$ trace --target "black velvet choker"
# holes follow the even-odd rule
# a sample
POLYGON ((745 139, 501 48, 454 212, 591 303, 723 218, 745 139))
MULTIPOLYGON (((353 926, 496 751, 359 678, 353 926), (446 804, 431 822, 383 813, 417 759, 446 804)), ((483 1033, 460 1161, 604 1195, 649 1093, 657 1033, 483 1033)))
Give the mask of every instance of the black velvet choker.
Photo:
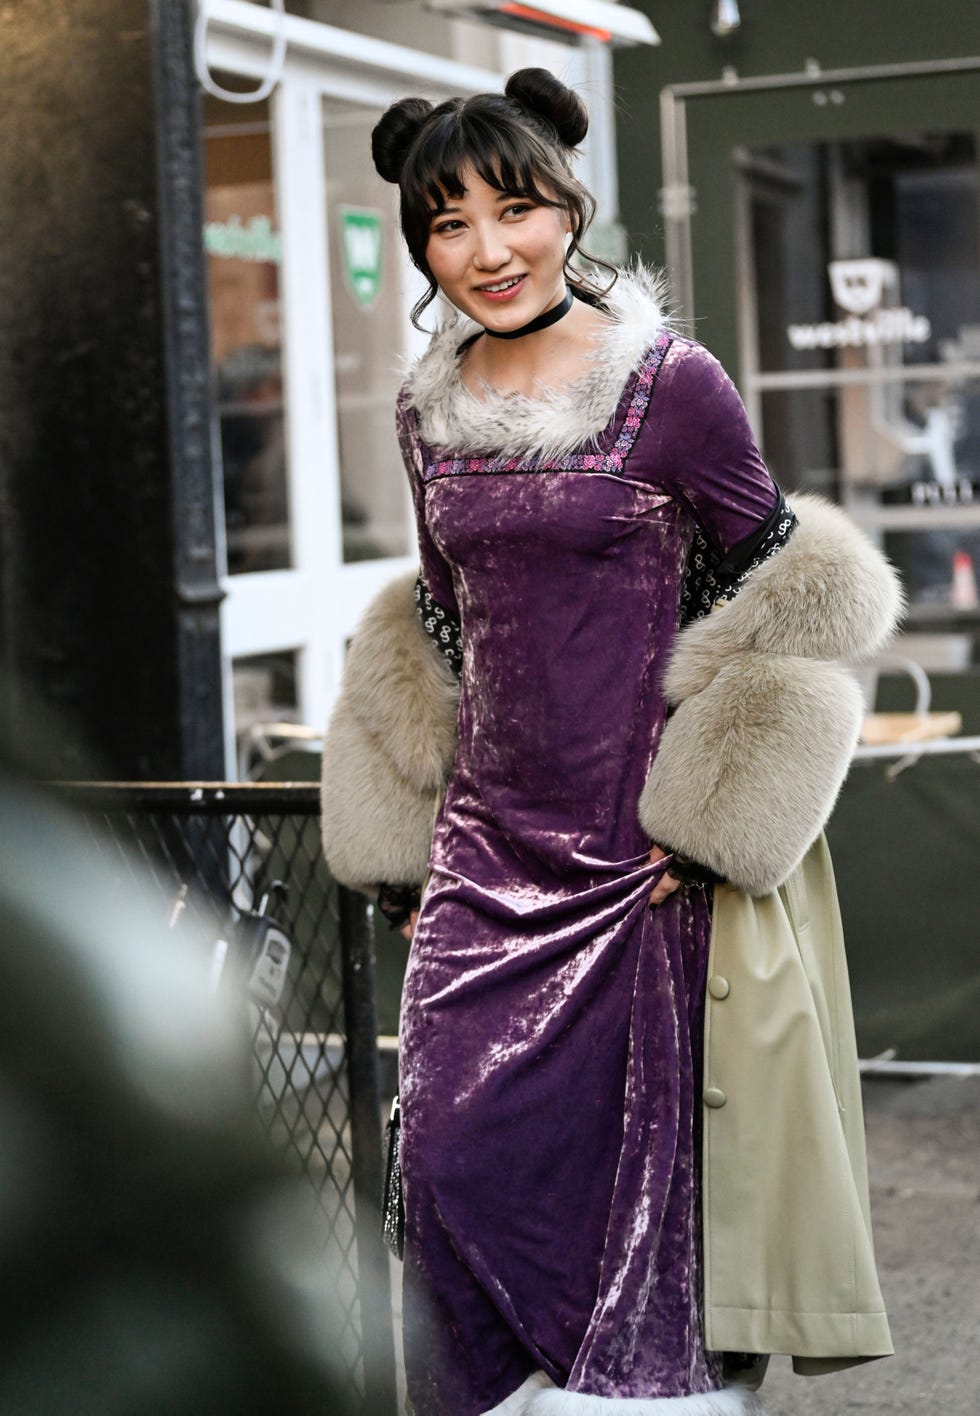
POLYGON ((564 298, 560 303, 536 317, 523 326, 515 330, 504 332, 484 328, 484 333, 491 337, 503 339, 513 339, 545 329, 556 323, 566 315, 572 307, 573 301, 573 290, 566 285, 566 293, 564 298))

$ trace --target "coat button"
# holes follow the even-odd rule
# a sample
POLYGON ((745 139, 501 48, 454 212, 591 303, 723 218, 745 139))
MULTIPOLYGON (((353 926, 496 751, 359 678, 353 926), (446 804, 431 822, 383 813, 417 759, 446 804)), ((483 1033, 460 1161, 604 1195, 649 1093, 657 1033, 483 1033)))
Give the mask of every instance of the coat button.
POLYGON ((727 1097, 724 1091, 716 1087, 709 1087, 704 1090, 703 1095, 704 1104, 711 1109, 719 1109, 725 1106, 727 1101, 727 1097))
POLYGON ((708 979, 707 988, 709 994, 713 999, 720 1000, 726 999, 730 992, 730 985, 728 980, 723 976, 719 975, 715 975, 708 979))

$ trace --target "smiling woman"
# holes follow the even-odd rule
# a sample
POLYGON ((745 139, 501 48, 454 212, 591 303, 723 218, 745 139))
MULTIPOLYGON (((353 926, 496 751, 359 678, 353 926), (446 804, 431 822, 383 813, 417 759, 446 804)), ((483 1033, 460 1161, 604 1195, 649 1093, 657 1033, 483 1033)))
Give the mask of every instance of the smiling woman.
POLYGON ((462 173, 463 192, 434 209, 425 259, 440 289, 453 304, 492 333, 515 331, 566 299, 564 237, 572 230, 568 212, 556 204, 542 204, 492 187, 469 166, 462 173))
POLYGON ((872 650, 887 633, 900 601, 888 567, 835 510, 785 504, 756 449, 737 390, 705 349, 672 333, 660 307, 660 282, 641 271, 602 278, 573 264, 593 206, 570 166, 588 124, 582 101, 549 73, 518 72, 504 92, 432 105, 406 98, 385 113, 371 139, 379 173, 400 186, 402 225, 413 260, 436 291, 454 308, 401 388, 396 421, 417 515, 421 576, 388 587, 357 630, 324 752, 323 841, 334 876, 375 894, 381 911, 413 937, 399 1026, 407 1377, 414 1416, 751 1416, 767 1352, 834 1366, 890 1351, 864 1216, 856 1071, 831 879, 818 837, 856 740, 862 698, 836 660, 872 650), (783 1113, 750 1092, 759 1077, 787 1102, 783 1113), (758 1115, 769 1129, 765 1146, 745 1142, 758 1115))
POLYGON ((504 206, 519 199, 533 207, 550 207, 562 214, 563 264, 572 284, 597 294, 602 291, 571 263, 594 212, 594 198, 572 173, 569 156, 588 131, 588 114, 582 101, 545 71, 531 69, 511 76, 504 95, 481 95, 477 101, 452 100, 435 108, 422 99, 406 99, 390 108, 372 136, 372 152, 380 175, 401 186, 401 225, 412 260, 429 281, 429 288, 412 312, 416 322, 441 285, 429 263, 431 237, 448 205, 466 199, 476 176, 504 206))

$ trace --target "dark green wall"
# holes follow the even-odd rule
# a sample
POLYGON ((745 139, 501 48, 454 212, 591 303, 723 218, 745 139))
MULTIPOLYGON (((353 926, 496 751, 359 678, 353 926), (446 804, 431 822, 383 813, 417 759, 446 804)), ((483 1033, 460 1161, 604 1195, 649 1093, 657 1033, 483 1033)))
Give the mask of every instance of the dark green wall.
MULTIPOLYGON (((725 42, 714 37, 709 30, 710 0, 692 0, 668 4, 647 0, 630 0, 638 8, 649 14, 663 41, 659 48, 625 49, 616 52, 615 72, 619 103, 618 135, 622 217, 636 252, 659 265, 664 260, 662 223, 657 206, 661 183, 659 95, 668 84, 720 79, 725 66, 733 66, 741 77, 802 71, 810 58, 826 69, 934 60, 980 55, 980 3, 976 0, 944 0, 936 5, 917 0, 823 0, 822 4, 792 3, 788 0, 741 0, 742 27, 725 42)), ((980 112, 980 83, 977 79, 977 108, 980 112)))

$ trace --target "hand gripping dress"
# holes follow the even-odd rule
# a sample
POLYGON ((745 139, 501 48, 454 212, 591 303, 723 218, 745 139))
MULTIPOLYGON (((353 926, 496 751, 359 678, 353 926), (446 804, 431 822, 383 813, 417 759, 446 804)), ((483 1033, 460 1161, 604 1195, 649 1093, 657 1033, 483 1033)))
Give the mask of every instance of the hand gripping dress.
POLYGON ((647 898, 664 866, 651 864, 636 808, 667 717, 660 679, 680 623, 686 571, 696 526, 722 555, 759 533, 779 496, 754 444, 738 393, 704 348, 667 333, 643 276, 625 276, 610 297, 613 318, 593 373, 570 389, 528 397, 470 394, 459 378, 457 348, 473 328, 461 323, 439 334, 404 388, 397 418, 417 514, 423 580, 437 617, 460 621, 463 648, 457 753, 435 826, 428 884, 405 979, 400 1044, 409 1396, 415 1416, 743 1412, 753 1399, 722 1390, 720 1355, 705 1350, 702 1334, 698 1168, 703 1004, 711 908, 710 888, 683 888, 653 911, 647 898))

